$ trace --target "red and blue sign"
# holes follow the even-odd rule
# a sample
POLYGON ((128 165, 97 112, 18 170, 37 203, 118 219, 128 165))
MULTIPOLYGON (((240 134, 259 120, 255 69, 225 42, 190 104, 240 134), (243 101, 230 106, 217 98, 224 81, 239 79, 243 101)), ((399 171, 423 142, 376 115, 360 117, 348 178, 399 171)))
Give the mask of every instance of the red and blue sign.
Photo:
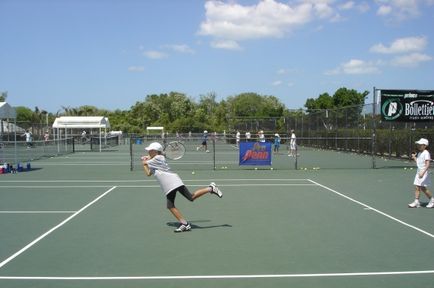
POLYGON ((271 165, 271 143, 265 142, 240 142, 239 157, 239 165, 246 165, 259 166, 263 165, 264 166, 271 165))

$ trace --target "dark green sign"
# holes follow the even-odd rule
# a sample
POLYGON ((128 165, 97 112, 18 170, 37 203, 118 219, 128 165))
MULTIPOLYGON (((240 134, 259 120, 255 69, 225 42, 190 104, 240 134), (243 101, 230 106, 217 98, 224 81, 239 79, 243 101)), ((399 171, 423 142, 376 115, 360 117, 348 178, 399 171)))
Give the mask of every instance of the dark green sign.
POLYGON ((423 121, 434 121, 434 90, 379 90, 381 97, 381 111, 382 119, 386 121, 418 122, 423 121))

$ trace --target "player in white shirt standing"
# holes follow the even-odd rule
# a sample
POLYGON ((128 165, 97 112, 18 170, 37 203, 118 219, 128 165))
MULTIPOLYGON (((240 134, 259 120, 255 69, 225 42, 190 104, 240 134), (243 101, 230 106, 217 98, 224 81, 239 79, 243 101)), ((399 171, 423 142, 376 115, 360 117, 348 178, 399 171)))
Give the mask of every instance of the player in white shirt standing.
POLYGON ((412 154, 412 159, 416 161, 417 167, 417 172, 414 179, 415 191, 415 199, 412 203, 408 204, 408 208, 418 208, 421 206, 419 200, 420 192, 423 192, 430 200, 426 207, 427 208, 434 208, 434 199, 432 194, 427 187, 431 185, 431 181, 429 173, 429 168, 431 159, 430 154, 426 149, 429 144, 428 139, 422 138, 415 142, 419 151, 417 154, 415 153, 412 154))
POLYGON ((240 133, 237 129, 236 136, 236 147, 239 148, 240 138, 240 133))
POLYGON ((181 179, 178 174, 172 171, 167 163, 164 155, 162 154, 163 148, 161 144, 157 142, 153 142, 149 146, 145 148, 149 155, 142 158, 144 170, 147 176, 154 175, 159 183, 161 188, 167 199, 167 208, 175 217, 180 223, 179 227, 173 232, 183 232, 192 230, 190 225, 175 206, 175 199, 177 192, 179 192, 190 201, 192 201, 208 193, 214 194, 221 198, 222 198, 223 194, 213 181, 209 186, 196 190, 192 195, 181 179))
POLYGON ((296 141, 296 136, 294 130, 291 130, 290 142, 289 149, 290 147, 290 152, 288 156, 292 157, 296 157, 297 146, 296 141))

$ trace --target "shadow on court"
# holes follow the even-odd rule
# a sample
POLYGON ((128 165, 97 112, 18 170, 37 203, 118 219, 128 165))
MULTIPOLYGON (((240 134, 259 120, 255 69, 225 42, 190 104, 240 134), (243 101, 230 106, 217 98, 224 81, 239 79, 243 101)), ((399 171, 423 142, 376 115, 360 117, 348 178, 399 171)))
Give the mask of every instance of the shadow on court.
MULTIPOLYGON (((195 221, 190 221, 190 226, 191 224, 192 229, 204 229, 223 228, 232 228, 233 226, 229 224, 213 225, 204 226, 196 224, 197 223, 211 222, 209 221, 211 220, 197 220, 195 221)), ((179 224, 178 222, 166 222, 167 226, 176 228, 180 225, 179 224)))

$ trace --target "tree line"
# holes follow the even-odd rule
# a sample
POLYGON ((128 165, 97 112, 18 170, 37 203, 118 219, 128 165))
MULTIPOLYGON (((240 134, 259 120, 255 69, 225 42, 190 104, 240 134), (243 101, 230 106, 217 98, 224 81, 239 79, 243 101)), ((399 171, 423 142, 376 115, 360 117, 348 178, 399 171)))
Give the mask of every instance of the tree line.
MULTIPOLYGON (((163 126, 168 132, 199 132, 204 130, 219 131, 230 131, 238 119, 249 118, 261 119, 266 118, 282 118, 301 113, 309 114, 320 109, 334 109, 349 106, 362 106, 369 91, 360 92, 343 87, 339 89, 332 95, 324 93, 315 98, 307 99, 303 109, 293 110, 288 109, 276 96, 253 93, 243 93, 217 101, 215 92, 203 95, 196 100, 183 93, 175 92, 147 95, 142 101, 138 101, 127 110, 117 109, 113 111, 98 108, 94 106, 86 105, 75 107, 64 107, 55 113, 49 112, 38 107, 33 109, 22 106, 16 107, 18 123, 28 123, 28 125, 36 125, 48 127, 53 123, 56 117, 65 116, 104 116, 109 118, 112 130, 118 130, 128 133, 143 134, 148 126, 163 126)), ((7 95, 1 94, 0 100, 6 100, 7 95)))

